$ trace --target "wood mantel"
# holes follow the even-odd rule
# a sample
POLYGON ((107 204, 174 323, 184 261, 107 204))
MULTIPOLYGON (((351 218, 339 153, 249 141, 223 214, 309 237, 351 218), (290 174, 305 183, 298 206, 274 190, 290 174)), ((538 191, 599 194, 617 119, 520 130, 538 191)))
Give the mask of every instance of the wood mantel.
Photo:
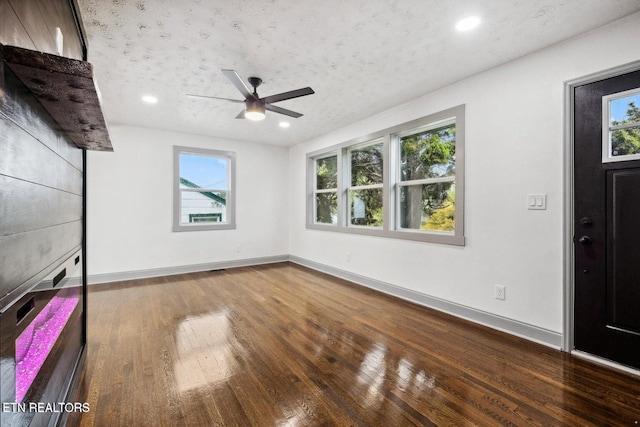
POLYGON ((6 65, 34 95, 63 131, 68 135, 75 145, 82 149, 101 151, 113 151, 108 129, 102 112, 100 95, 93 74, 93 65, 87 62, 16 47, 0 45, 1 54, 6 65))

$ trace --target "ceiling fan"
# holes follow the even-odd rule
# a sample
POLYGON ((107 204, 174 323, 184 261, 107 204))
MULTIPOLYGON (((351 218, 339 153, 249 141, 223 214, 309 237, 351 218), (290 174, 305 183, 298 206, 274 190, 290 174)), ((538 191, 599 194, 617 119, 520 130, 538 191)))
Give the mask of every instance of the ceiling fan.
POLYGON ((188 97, 193 98, 219 99, 239 103, 245 103, 245 109, 235 118, 240 119, 247 119, 256 121, 264 119, 266 110, 296 118, 300 118, 302 114, 286 109, 272 105, 274 103, 294 98, 314 94, 315 92, 309 87, 303 88, 261 98, 257 93, 257 87, 261 85, 262 79, 255 77, 249 77, 248 82, 254 88, 252 93, 245 83, 234 70, 223 69, 222 72, 241 93, 245 99, 240 100, 210 96, 187 94, 188 97))

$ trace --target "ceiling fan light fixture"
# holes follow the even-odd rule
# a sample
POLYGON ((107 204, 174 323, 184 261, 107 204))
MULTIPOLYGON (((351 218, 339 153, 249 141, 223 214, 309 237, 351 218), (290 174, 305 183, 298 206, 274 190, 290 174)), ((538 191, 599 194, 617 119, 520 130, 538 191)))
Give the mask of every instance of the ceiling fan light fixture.
POLYGON ((245 118, 254 121, 259 121, 265 119, 265 106, 258 101, 252 100, 246 100, 245 118))
POLYGON ((264 110, 261 110, 257 108, 249 109, 248 107, 245 112, 245 118, 246 118, 253 121, 259 121, 264 119, 265 118, 265 114, 264 110))

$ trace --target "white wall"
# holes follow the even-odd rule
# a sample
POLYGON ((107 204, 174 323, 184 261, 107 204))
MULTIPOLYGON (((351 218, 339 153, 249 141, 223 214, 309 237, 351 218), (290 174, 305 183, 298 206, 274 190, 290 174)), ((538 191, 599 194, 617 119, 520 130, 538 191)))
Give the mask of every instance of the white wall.
POLYGON ((370 118, 288 149, 202 136, 115 125, 110 129, 115 153, 88 152, 88 272, 90 276, 157 269, 289 254, 323 264, 561 334, 562 328, 563 267, 562 263, 563 221, 563 134, 564 82, 639 59, 640 13, 572 40, 559 44, 457 83, 370 118), (449 108, 466 103, 466 180, 465 221, 466 247, 459 247, 305 229, 305 177, 306 153, 449 108), (229 150, 237 152, 237 230, 172 233, 172 145, 229 150), (528 193, 547 193, 547 211, 527 211, 525 200, 528 193), (493 299, 494 284, 506 285, 506 301, 493 299), (351 262, 346 261, 346 252, 351 252, 351 262))
POLYGON ((563 192, 564 82, 573 79, 640 59, 640 14, 636 14, 572 40, 551 47, 475 76, 370 118, 296 146, 290 150, 290 204, 291 208, 290 251, 292 255, 521 322, 558 333, 562 333, 563 281, 563 192), (452 107, 466 103, 465 233, 468 239, 465 247, 459 247, 337 233, 305 229, 305 157, 307 153, 452 107), (526 194, 547 193, 547 211, 527 211, 526 194), (493 294, 495 284, 506 285, 506 301, 495 300, 493 294), (346 252, 351 252, 351 262, 347 261, 346 252))
POLYGON ((288 254, 288 156, 286 148, 135 127, 112 126, 110 132, 115 151, 111 153, 87 152, 88 189, 87 204, 88 276, 167 268, 288 254), (236 152, 236 229, 189 232, 172 232, 173 174, 173 145, 207 148, 236 152))

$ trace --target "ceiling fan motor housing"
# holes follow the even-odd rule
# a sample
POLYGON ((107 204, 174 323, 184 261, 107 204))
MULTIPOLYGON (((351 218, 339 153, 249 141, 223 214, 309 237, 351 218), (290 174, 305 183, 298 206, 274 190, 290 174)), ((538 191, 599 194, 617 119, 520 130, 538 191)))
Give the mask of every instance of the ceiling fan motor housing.
POLYGON ((246 110, 249 111, 254 111, 258 110, 264 112, 265 110, 265 103, 259 99, 252 99, 248 98, 245 100, 246 110))
POLYGON ((257 87, 261 85, 263 81, 262 80, 261 78, 255 77, 249 77, 248 80, 251 85, 254 89, 254 94, 255 92, 257 87))

